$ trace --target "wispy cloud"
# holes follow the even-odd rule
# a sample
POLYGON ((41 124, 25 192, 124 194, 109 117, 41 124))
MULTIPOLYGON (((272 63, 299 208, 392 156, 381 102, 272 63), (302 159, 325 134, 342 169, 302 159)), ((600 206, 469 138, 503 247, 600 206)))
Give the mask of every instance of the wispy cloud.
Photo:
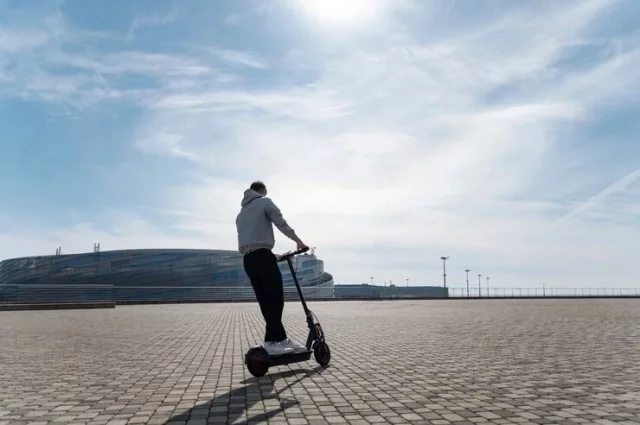
POLYGON ((236 51, 224 49, 217 49, 213 48, 215 49, 210 49, 211 54, 217 57, 223 61, 228 63, 233 64, 249 67, 251 68, 264 69, 268 67, 266 63, 253 55, 243 52, 236 51))
MULTIPOLYGON (((640 169, 636 169, 608 186, 604 189, 588 199, 562 217, 558 220, 561 222, 578 215, 582 214, 599 206, 605 203, 613 196, 624 192, 632 186, 636 182, 640 181, 640 169)), ((636 211, 639 204, 635 201, 636 211)))
POLYGON ((132 40, 136 33, 138 31, 143 28, 148 27, 164 26, 175 21, 177 17, 177 7, 175 1, 172 0, 171 5, 172 3, 171 12, 164 14, 156 13, 150 14, 146 14, 134 17, 126 36, 127 40, 132 40))
MULTIPOLYGON (((139 112, 129 133, 129 144, 149 159, 166 161, 181 171, 156 199, 164 230, 152 224, 139 230, 150 233, 158 244, 235 247, 234 221, 242 191, 252 179, 264 179, 293 226, 316 247, 340 281, 360 280, 372 275, 432 284, 440 255, 448 254, 461 272, 465 267, 496 276, 496 285, 535 285, 543 279, 560 285, 597 284, 603 268, 619 267, 620 261, 602 266, 604 244, 620 259, 631 258, 630 235, 640 235, 617 216, 640 210, 633 184, 640 178, 637 170, 600 192, 586 192, 608 184, 615 162, 603 162, 572 179, 579 164, 596 163, 600 140, 589 134, 594 125, 603 126, 602 112, 637 106, 640 53, 635 32, 616 31, 615 17, 634 5, 616 0, 589 0, 563 3, 504 3, 504 7, 466 14, 463 5, 414 2, 388 3, 375 28, 361 25, 349 32, 342 22, 339 32, 309 30, 301 41, 292 41, 284 23, 301 15, 270 7, 268 21, 282 28, 272 34, 277 50, 246 34, 256 30, 256 16, 240 21, 227 31, 243 31, 247 39, 231 41, 230 34, 173 41, 171 35, 153 45, 87 45, 80 49, 68 35, 62 44, 32 35, 32 42, 10 52, 0 38, 0 75, 13 81, 5 86, 27 98, 54 103, 62 101, 86 111, 105 103, 135 106, 139 112), (30 59, 20 72, 4 65, 17 54, 30 59), (587 215, 614 198, 615 204, 587 215)), ((142 241, 104 233, 105 220, 81 231, 107 239, 114 248, 142 241)), ((166 24, 166 20, 141 19, 138 24, 166 24)), ((619 276, 630 284, 632 277, 622 270, 619 276)), ((299 26, 323 25, 318 19, 299 26)), ((282 237, 278 246, 285 250, 287 243, 282 237)))

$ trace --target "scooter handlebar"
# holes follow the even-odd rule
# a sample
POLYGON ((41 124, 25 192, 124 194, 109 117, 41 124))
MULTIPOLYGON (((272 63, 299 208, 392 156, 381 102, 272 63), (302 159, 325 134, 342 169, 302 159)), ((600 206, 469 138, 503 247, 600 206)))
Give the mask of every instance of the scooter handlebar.
POLYGON ((277 256, 277 261, 283 261, 296 255, 298 255, 308 251, 310 247, 305 247, 305 248, 293 251, 291 251, 281 254, 277 256))

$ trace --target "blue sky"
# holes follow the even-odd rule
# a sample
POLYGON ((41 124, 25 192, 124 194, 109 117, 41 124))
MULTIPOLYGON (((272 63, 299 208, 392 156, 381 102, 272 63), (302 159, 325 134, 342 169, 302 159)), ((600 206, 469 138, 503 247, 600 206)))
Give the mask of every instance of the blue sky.
MULTIPOLYGON (((492 278, 492 287, 510 287, 639 287, 635 266, 640 206, 640 35, 635 17, 640 16, 640 4, 632 0, 514 1, 363 0, 183 1, 0 1, 0 246, 0 258, 54 253, 59 244, 65 253, 90 251, 96 241, 106 249, 166 247, 236 248, 234 221, 244 189, 256 178, 266 181, 271 196, 303 239, 316 250, 338 282, 392 281, 439 285, 442 255, 448 255, 449 285, 462 287, 465 267, 492 278)), ((279 235, 276 249, 288 250, 294 245, 279 235)))

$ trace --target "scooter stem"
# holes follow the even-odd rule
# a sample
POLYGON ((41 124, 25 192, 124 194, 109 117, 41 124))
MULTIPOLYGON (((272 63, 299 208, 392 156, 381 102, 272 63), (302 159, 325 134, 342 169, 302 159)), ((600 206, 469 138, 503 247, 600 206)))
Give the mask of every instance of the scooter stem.
POLYGON ((291 257, 287 257, 286 260, 288 264, 289 268, 298 292, 305 314, 309 320, 311 313, 308 308, 305 301, 304 297, 302 293, 301 288, 299 283, 294 269, 292 264, 291 257))

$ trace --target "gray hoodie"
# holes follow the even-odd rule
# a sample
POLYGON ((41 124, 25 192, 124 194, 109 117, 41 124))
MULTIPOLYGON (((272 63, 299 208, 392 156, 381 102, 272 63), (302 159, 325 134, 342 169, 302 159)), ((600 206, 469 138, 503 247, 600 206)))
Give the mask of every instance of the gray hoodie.
POLYGON ((241 202, 241 210, 237 216, 236 221, 236 225, 238 237, 238 248, 240 253, 244 254, 251 250, 262 248, 273 249, 275 241, 272 223, 285 235, 294 241, 297 237, 295 232, 287 223, 283 217, 279 209, 270 198, 266 197, 251 189, 247 189, 241 202))

